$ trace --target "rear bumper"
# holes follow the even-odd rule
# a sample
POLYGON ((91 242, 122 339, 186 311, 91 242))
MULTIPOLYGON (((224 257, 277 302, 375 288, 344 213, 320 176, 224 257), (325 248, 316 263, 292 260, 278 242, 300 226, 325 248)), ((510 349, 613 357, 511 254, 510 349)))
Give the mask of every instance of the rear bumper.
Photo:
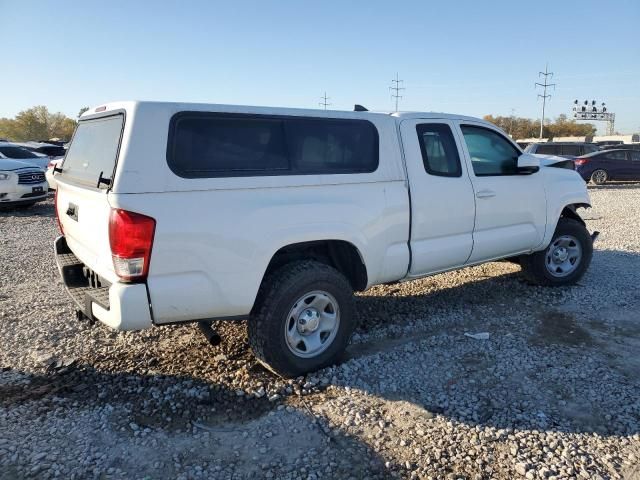
POLYGON ((66 289, 79 310, 92 320, 98 320, 110 327, 119 330, 139 330, 149 328, 153 325, 147 289, 146 284, 127 284, 118 282, 111 284, 97 275, 85 266, 73 253, 68 246, 64 235, 55 239, 54 248, 57 266, 66 289))

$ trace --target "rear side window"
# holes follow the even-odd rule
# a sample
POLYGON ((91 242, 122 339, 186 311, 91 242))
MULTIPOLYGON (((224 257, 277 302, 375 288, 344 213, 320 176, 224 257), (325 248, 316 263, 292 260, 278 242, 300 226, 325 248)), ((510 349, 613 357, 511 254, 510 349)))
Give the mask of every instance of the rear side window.
POLYGON ((624 151, 615 151, 608 153, 605 157, 612 160, 626 160, 626 152, 624 151))
POLYGON ((63 163, 61 175, 78 183, 104 188, 108 187, 108 183, 97 184, 100 177, 111 180, 115 168, 116 158, 118 153, 124 120, 124 115, 119 114, 91 120, 80 121, 74 135, 63 163))
POLYGON ((578 145, 562 145, 562 155, 577 156, 581 155, 580 146, 578 145))
POLYGON ((370 122, 363 120, 308 118, 256 115, 223 114, 192 112, 184 112, 175 115, 171 120, 167 153, 167 163, 174 173, 184 178, 201 178, 247 176, 364 173, 376 170, 378 163, 378 136, 376 128, 370 122))
POLYGON ((592 153, 601 150, 595 145, 587 144, 583 146, 585 154, 592 153))
POLYGON ((537 154, 555 155, 559 155, 560 153, 560 147, 556 145, 546 145, 542 144, 544 145, 538 145, 538 146, 535 152, 537 154))
POLYGON ((419 140, 425 170, 431 175, 451 177, 461 177, 461 165, 457 147, 453 135, 449 126, 445 124, 418 124, 416 128, 419 140))

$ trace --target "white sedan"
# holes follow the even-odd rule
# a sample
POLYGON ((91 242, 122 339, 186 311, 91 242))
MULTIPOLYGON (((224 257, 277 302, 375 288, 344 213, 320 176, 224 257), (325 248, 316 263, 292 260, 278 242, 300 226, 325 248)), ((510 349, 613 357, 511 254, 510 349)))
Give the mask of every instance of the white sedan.
POLYGON ((43 170, 33 165, 16 160, 0 158, 0 207, 5 206, 20 206, 27 207, 47 198, 48 191, 48 187, 43 170))

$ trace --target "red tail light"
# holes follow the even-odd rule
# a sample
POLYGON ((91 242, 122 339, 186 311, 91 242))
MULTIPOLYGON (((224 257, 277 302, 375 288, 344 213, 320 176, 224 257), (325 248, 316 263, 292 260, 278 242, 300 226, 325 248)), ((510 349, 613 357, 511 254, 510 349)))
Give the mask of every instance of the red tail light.
POLYGON ((56 188, 54 196, 54 207, 56 218, 57 224, 61 235, 64 235, 64 231, 61 223, 60 218, 58 211, 58 191, 56 188))
POLYGON ((153 243, 156 223, 153 218, 140 214, 120 209, 111 209, 109 223, 109 239, 115 273, 124 281, 133 281, 144 280, 148 274, 151 251, 153 243))
POLYGON ((585 165, 588 161, 588 159, 586 158, 576 158, 574 161, 574 163, 576 166, 585 165))

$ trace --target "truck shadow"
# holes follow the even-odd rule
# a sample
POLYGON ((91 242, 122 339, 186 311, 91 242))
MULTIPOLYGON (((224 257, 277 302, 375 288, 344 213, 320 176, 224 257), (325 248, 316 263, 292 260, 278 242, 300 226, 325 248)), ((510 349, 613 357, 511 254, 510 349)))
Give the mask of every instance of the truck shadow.
MULTIPOLYGON (((0 372, 0 413, 4 418, 1 432, 5 448, 16 443, 16 437, 40 430, 45 425, 70 433, 64 442, 73 453, 75 444, 84 444, 88 438, 92 447, 108 454, 99 473, 93 464, 76 464, 74 452, 67 466, 79 478, 112 478, 112 474, 124 478, 178 478, 198 466, 200 474, 210 478, 282 478, 300 468, 310 469, 314 455, 325 458, 330 478, 372 477, 384 470, 384 461, 365 443, 336 429, 331 429, 321 415, 315 415, 305 402, 288 402, 285 397, 273 402, 264 396, 241 395, 227 385, 213 384, 191 376, 134 373, 102 372, 87 364, 73 364, 41 374, 26 373, 3 368, 0 372)), ((0 479, 24 478, 24 471, 35 471, 45 460, 28 456, 18 450, 13 458, 8 456, 0 461, 0 479)), ((59 444, 45 433, 33 436, 32 448, 45 451, 59 448, 59 444)), ((60 457, 57 463, 66 463, 60 457)))

